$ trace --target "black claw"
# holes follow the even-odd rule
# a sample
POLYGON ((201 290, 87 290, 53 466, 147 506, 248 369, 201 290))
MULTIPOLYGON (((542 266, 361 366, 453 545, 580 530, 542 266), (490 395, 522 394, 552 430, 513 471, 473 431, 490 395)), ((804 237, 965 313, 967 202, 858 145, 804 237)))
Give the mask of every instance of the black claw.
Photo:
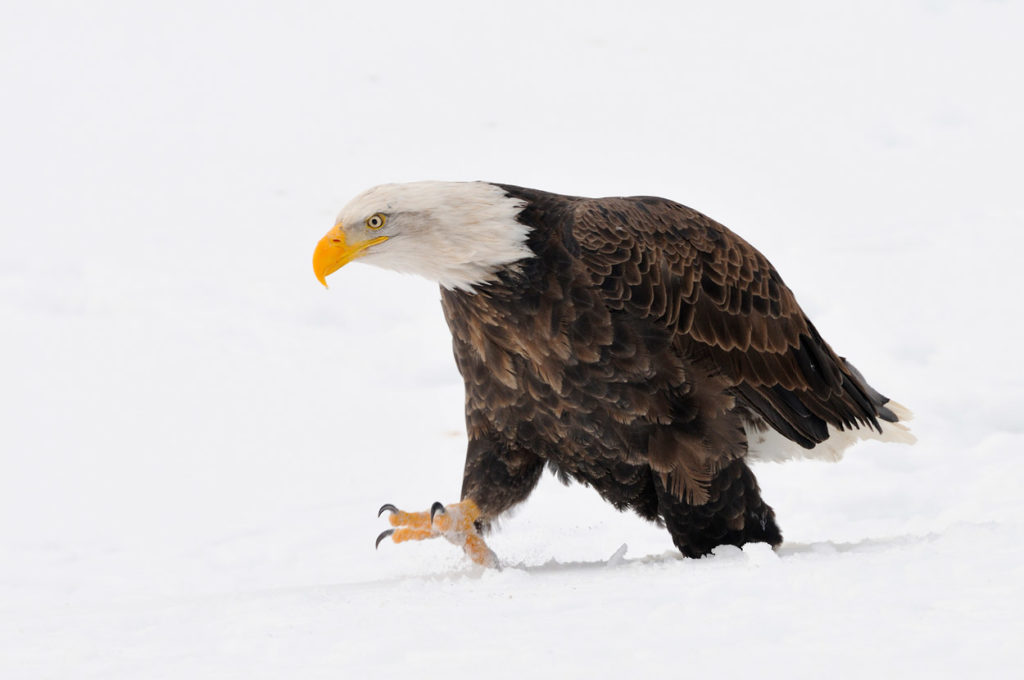
POLYGON ((436 502, 431 506, 430 513, 431 524, 433 524, 435 514, 439 513, 446 514, 446 511, 443 505, 439 502, 436 502))
POLYGON ((379 508, 378 515, 379 518, 385 510, 389 511, 393 513, 398 513, 399 511, 395 506, 389 503, 386 503, 379 508))
POLYGON ((375 549, 379 548, 380 542, 387 537, 393 534, 395 530, 393 529, 388 529, 379 534, 375 542, 375 549))

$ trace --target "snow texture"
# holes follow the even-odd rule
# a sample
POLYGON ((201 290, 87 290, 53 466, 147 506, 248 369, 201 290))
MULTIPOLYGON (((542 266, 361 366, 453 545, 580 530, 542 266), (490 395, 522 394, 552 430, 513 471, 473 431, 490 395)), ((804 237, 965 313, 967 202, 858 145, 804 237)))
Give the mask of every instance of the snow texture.
POLYGON ((1024 6, 1015 2, 709 3, 378 2, 374 3, 10 3, 0 24, 0 604, 0 678, 721 677, 1007 677, 1020 674, 1024 569, 1024 443, 1021 298, 1024 6), (721 548, 704 560, 683 560, 665 532, 549 477, 489 541, 508 569, 481 572, 445 541, 373 547, 381 502, 415 510, 458 499, 464 446, 462 394, 434 284, 355 263, 336 273, 325 292, 311 273, 311 251, 345 202, 373 184, 423 179, 499 181, 583 195, 659 194, 695 207, 733 228, 771 257, 823 335, 878 388, 914 410, 915 447, 861 442, 839 462, 764 463, 754 469, 786 535, 783 547, 721 548))

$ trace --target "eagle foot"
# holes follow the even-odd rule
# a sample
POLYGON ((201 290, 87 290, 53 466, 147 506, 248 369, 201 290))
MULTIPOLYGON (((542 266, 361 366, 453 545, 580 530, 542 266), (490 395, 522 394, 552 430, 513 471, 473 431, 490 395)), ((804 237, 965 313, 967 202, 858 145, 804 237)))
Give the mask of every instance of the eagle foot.
POLYGON ((476 563, 486 567, 498 567, 498 562, 496 556, 485 543, 476 528, 475 523, 480 516, 480 511, 473 500, 467 500, 446 506, 436 501, 427 512, 405 512, 390 504, 385 504, 378 510, 378 517, 386 511, 390 512, 389 522, 394 528, 386 530, 376 537, 376 547, 387 537, 391 537, 392 542, 399 543, 411 540, 422 540, 442 536, 450 542, 463 548, 464 552, 476 563))

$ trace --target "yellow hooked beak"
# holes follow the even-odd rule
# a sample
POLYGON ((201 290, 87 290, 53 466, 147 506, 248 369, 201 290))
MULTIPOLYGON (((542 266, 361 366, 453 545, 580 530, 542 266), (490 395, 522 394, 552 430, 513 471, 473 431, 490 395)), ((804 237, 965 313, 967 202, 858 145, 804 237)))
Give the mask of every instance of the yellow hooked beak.
POLYGON ((313 254, 313 267, 316 278, 327 288, 326 277, 363 253, 367 248, 387 240, 385 235, 349 245, 346 241, 345 234, 340 223, 332 228, 319 242, 313 254))

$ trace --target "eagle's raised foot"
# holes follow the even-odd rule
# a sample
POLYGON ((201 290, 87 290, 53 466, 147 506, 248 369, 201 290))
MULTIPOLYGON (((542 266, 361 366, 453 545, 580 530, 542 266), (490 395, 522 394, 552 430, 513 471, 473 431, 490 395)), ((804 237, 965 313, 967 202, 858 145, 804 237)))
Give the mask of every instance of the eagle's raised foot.
POLYGON ((485 543, 476 529, 475 522, 480 516, 480 511, 473 500, 467 500, 446 506, 436 502, 432 505, 430 510, 425 512, 403 512, 391 504, 385 504, 379 509, 378 516, 387 511, 391 513, 388 519, 393 528, 383 532, 376 538, 376 547, 389 535, 395 544, 411 540, 422 540, 442 536, 450 542, 463 548, 464 552, 476 563, 488 567, 498 567, 498 562, 496 556, 485 543))

